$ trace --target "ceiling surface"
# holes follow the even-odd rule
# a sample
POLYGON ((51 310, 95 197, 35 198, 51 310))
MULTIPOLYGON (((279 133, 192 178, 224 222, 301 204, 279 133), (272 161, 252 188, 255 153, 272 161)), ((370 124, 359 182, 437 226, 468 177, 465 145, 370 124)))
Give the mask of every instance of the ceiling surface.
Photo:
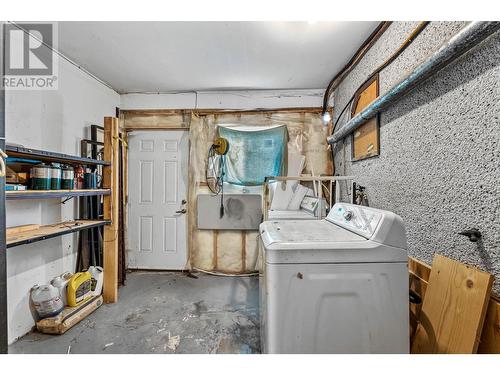
POLYGON ((294 89, 326 88, 329 81, 348 61, 363 42, 377 26, 377 22, 157 22, 59 22, 59 51, 111 86, 120 93, 231 90, 294 89))

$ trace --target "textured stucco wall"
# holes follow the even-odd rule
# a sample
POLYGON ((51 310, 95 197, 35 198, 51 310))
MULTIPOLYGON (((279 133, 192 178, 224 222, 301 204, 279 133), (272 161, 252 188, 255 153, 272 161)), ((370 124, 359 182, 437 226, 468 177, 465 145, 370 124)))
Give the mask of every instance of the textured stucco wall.
MULTIPOLYGON (((430 263, 435 252, 478 267, 495 275, 494 293, 500 294, 500 87, 500 32, 496 34, 435 75, 381 114, 380 143, 380 156, 357 162, 351 162, 351 137, 334 146, 336 173, 355 175, 359 184, 366 186, 370 206, 391 210, 402 216, 406 224, 409 254, 430 263), (482 241, 474 243, 456 233, 472 227, 478 227, 483 235, 482 241)), ((380 90, 382 94, 466 24, 462 22, 432 22, 398 59, 380 74, 380 90)), ((334 95, 335 108, 342 108, 361 82, 398 47, 416 26, 417 22, 394 22, 387 31, 336 91, 334 95)), ((344 116, 339 125, 344 125, 349 116, 344 116)))

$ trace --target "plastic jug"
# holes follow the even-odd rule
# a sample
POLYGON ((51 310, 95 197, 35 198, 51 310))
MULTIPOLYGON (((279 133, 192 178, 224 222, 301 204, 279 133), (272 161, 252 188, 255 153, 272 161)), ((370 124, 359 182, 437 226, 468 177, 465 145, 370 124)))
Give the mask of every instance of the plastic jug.
POLYGON ((76 307, 92 296, 91 285, 91 276, 90 272, 86 271, 87 272, 79 272, 74 274, 70 279, 67 286, 67 293, 68 305, 72 307, 76 307))
POLYGON ((99 266, 90 266, 88 269, 92 277, 91 288, 92 294, 93 296, 97 296, 101 295, 102 291, 103 281, 103 268, 99 266))
POLYGON ((36 310, 38 315, 41 319, 58 315, 64 309, 64 305, 60 297, 59 290, 51 285, 34 285, 31 290, 31 299, 34 306, 36 310))
POLYGON ((58 276, 51 280, 51 285, 58 289, 60 294, 61 299, 65 307, 66 306, 68 305, 67 298, 67 285, 72 275, 70 272, 66 272, 58 276))

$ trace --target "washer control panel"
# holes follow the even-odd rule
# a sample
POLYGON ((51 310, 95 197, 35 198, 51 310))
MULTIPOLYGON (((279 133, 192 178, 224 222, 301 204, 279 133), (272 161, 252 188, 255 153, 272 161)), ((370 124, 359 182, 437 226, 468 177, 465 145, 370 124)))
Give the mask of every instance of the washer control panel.
POLYGON ((359 234, 367 238, 371 238, 376 230, 384 215, 378 210, 371 209, 370 207, 356 205, 344 203, 336 203, 332 208, 326 219, 331 222, 351 231, 359 234))

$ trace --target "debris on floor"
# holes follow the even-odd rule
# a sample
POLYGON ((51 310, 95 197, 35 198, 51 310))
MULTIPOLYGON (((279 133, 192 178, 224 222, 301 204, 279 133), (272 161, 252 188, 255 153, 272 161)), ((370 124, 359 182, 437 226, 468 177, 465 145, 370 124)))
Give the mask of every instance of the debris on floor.
POLYGON ((172 350, 175 351, 180 343, 180 337, 179 335, 173 336, 172 337, 169 331, 168 334, 168 341, 166 345, 166 347, 167 347, 172 350))
POLYGON ((231 278, 202 274, 198 274, 197 280, 176 272, 133 272, 128 274, 128 284, 120 289, 120 299, 116 304, 104 304, 90 316, 82 320, 78 326, 59 336, 45 335, 38 332, 31 332, 9 347, 10 353, 57 353, 61 354, 106 353, 157 353, 162 354, 185 353, 260 353, 258 277, 231 278))

